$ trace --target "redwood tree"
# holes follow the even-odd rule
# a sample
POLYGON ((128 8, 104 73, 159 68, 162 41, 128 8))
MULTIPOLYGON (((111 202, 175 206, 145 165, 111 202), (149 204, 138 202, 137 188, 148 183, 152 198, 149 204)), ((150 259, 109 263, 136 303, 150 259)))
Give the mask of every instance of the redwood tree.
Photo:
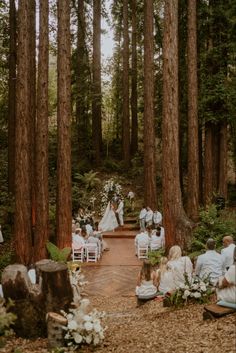
POLYGON ((101 0, 93 0, 93 75, 92 90, 93 94, 92 99, 92 137, 94 156, 95 161, 96 165, 100 165, 100 159, 102 135, 101 120, 101 107, 102 103, 101 98, 101 0))
POLYGON ((187 40, 187 60, 188 82, 188 181, 187 204, 188 215, 192 220, 196 221, 198 220, 199 198, 199 150, 198 143, 199 145, 198 126, 198 88, 197 65, 197 37, 196 8, 197 0, 188 0, 188 26, 187 31, 188 35, 187 40))
POLYGON ((36 177, 36 185, 35 189, 36 203, 35 246, 34 257, 35 261, 45 258, 46 254, 45 244, 48 238, 49 221, 48 218, 49 209, 48 202, 49 204, 48 195, 48 76, 49 54, 49 37, 48 24, 49 8, 47 0, 40 0, 39 19, 39 37, 38 60, 38 71, 37 94, 37 110, 36 133, 36 153, 35 157, 36 177))
POLYGON ((145 0, 144 3, 144 196, 145 204, 149 206, 153 209, 155 209, 157 205, 156 194, 156 175, 155 140, 154 117, 154 65, 153 61, 154 51, 153 20, 153 0, 145 0))
POLYGON ((58 96, 57 125, 58 137, 57 160, 57 204, 56 208, 57 230, 57 245, 61 248, 71 245, 71 219, 72 215, 71 186, 71 88, 70 67, 71 51, 70 43, 71 39, 70 34, 70 2, 66 0, 58 0, 57 4, 58 14, 58 35, 57 39, 58 43, 57 70, 58 79, 57 82, 58 96))
POLYGON ((163 171, 162 175, 163 195, 163 203, 164 223, 166 239, 166 249, 177 243, 183 247, 188 247, 191 233, 191 223, 186 216, 183 208, 180 184, 179 159, 179 112, 178 105, 179 101, 178 96, 178 1, 167 0, 165 2, 164 21, 163 56, 163 111, 162 134, 163 140, 162 144, 163 156, 163 171))
POLYGON ((17 71, 16 94, 16 136, 15 143, 16 147, 15 154, 15 176, 16 180, 15 191, 15 212, 14 227, 16 254, 18 261, 25 264, 29 264, 31 261, 32 252, 31 215, 31 163, 30 153, 31 143, 30 133, 29 94, 30 89, 29 84, 29 39, 28 23, 29 15, 29 0, 20 0, 18 4, 18 36, 17 59, 17 71))
POLYGON ((129 108, 129 44, 128 21, 128 0, 124 0, 123 3, 123 114, 122 131, 123 153, 123 157, 126 167, 130 165, 130 131, 129 108))
POLYGON ((138 126, 137 103, 137 12, 137 7, 136 0, 132 0, 131 2, 132 18, 132 66, 131 89, 131 115, 132 119, 131 132, 131 152, 133 156, 138 150, 138 126))

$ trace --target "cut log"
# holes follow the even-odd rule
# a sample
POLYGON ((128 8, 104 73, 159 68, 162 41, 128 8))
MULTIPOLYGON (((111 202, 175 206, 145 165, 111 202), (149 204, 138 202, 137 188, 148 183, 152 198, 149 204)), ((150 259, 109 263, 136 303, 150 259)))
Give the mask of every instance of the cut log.
POLYGON ((48 344, 49 348, 63 347, 65 342, 64 339, 65 331, 62 327, 67 325, 67 319, 61 315, 58 314, 53 312, 49 312, 47 315, 47 324, 48 344))

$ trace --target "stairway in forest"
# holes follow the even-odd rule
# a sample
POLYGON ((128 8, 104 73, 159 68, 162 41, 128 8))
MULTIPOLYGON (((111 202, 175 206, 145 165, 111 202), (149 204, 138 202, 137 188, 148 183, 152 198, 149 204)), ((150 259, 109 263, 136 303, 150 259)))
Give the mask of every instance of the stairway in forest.
POLYGON ((103 232, 103 237, 106 238, 134 238, 138 232, 139 231, 139 227, 137 221, 138 220, 134 217, 126 217, 124 220, 124 226, 122 227, 120 226, 113 231, 111 231, 103 232))

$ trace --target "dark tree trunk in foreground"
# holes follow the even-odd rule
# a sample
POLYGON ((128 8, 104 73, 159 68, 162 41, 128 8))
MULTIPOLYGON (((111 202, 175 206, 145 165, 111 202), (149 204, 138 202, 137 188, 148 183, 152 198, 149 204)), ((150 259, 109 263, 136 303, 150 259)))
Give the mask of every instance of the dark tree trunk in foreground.
POLYGON ((191 223, 186 216, 183 208, 180 184, 179 161, 179 127, 178 104, 178 1, 166 0, 165 3, 163 51, 163 122, 162 126, 163 146, 163 203, 164 223, 166 238, 166 248, 169 249, 173 244, 178 244, 184 248, 188 247, 191 239, 191 223))
POLYGON ((16 105, 16 15, 15 0, 10 0, 9 9, 9 34, 10 38, 9 59, 9 86, 8 107, 9 111, 8 120, 8 189, 10 193, 14 194, 15 186, 15 127, 16 105))
POLYGON ((144 3, 144 196, 145 204, 155 210, 157 206, 156 193, 156 174, 155 143, 154 116, 154 65, 153 61, 154 51, 153 20, 153 0, 145 0, 144 3))
POLYGON ((70 3, 66 0, 58 0, 58 62, 57 66, 58 74, 58 108, 57 115, 58 137, 57 164, 57 205, 56 209, 57 231, 57 243, 58 247, 62 248, 66 246, 71 246, 71 222, 72 212, 71 189, 71 90, 70 67, 70 40, 70 3))
POLYGON ((94 0, 93 3, 93 81, 92 86, 93 90, 92 107, 92 138, 93 144, 94 158, 96 165, 100 165, 100 159, 102 135, 101 118, 101 107, 102 103, 101 96, 101 0, 94 0))
POLYGON ((129 46, 128 23, 128 0, 124 0, 123 3, 123 113, 122 132, 123 154, 124 163, 127 168, 130 163, 130 131, 129 108, 129 46))
POLYGON ((188 87, 188 180, 187 203, 188 216, 194 221, 198 221, 199 201, 199 148, 198 125, 198 88, 197 65, 197 39, 196 6, 197 0, 188 0, 188 28, 187 51, 188 87))
POLYGON ((14 227, 16 254, 18 261, 27 265, 31 262, 32 252, 31 223, 31 167, 31 157, 30 153, 31 143, 30 131, 29 98, 29 38, 28 27, 29 9, 27 0, 19 0, 18 15, 18 36, 17 59, 17 72, 16 95, 16 137, 15 142, 16 146, 15 159, 15 176, 16 180, 15 191, 15 212, 14 227))
POLYGON ((220 132, 220 139, 219 154, 220 152, 219 159, 219 185, 218 189, 219 195, 225 197, 223 198, 227 199, 228 190, 227 189, 227 164, 228 148, 227 127, 227 122, 223 122, 221 123, 220 132))
POLYGON ((213 134, 213 129, 212 124, 213 123, 209 122, 205 124, 205 143, 204 164, 204 199, 205 205, 209 204, 212 202, 213 192, 213 158, 212 154, 213 134))
POLYGON ((48 238, 49 224, 48 216, 49 218, 48 181, 48 76, 49 54, 49 42, 48 23, 49 9, 47 0, 40 0, 39 39, 38 73, 37 100, 37 113, 36 136, 36 185, 35 189, 36 201, 36 213, 35 236, 35 245, 34 260, 36 261, 46 257, 46 250, 45 245, 48 238))
POLYGON ((131 89, 131 113, 132 117, 131 140, 131 151, 132 155, 136 155, 134 154, 137 153, 138 149, 138 127, 137 104, 137 13, 136 15, 137 7, 136 0, 132 0, 131 4, 132 8, 132 66, 131 89))

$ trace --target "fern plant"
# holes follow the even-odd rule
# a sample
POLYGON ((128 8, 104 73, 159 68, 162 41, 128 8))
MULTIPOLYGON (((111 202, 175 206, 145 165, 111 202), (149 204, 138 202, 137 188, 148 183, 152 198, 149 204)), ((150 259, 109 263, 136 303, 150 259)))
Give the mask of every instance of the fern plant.
POLYGON ((66 247, 62 249, 60 249, 54 244, 50 242, 47 242, 46 247, 51 259, 54 261, 59 262, 67 262, 67 260, 71 252, 71 248, 70 247, 66 247))
POLYGON ((7 305, 5 305, 5 301, 6 300, 2 299, 0 301, 0 336, 7 334, 9 331, 11 326, 13 325, 17 318, 16 315, 10 312, 9 313, 9 308, 14 305, 13 301, 9 300, 7 305))
POLYGON ((74 179, 80 182, 85 186, 86 190, 90 190, 94 188, 100 184, 101 182, 100 178, 97 177, 98 172, 93 172, 93 170, 91 170, 83 175, 79 173, 75 174, 74 179))

